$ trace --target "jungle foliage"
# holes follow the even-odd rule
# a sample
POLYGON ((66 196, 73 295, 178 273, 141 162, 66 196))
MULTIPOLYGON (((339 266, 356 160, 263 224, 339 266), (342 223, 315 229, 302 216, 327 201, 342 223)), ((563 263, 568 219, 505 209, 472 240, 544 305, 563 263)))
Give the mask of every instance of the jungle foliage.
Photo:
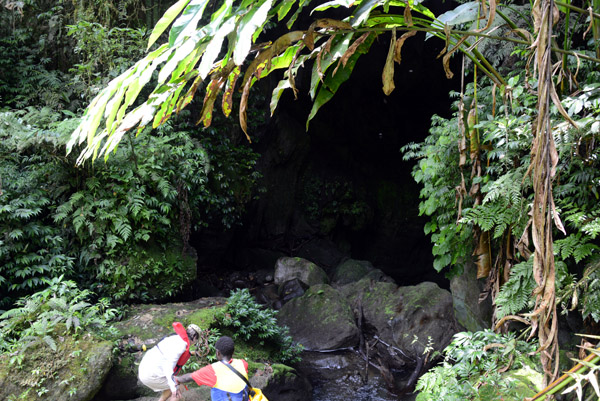
POLYGON ((0 224, 3 233, 0 243, 0 310, 9 307, 22 297, 47 288, 46 280, 64 276, 101 296, 110 294, 116 302, 144 301, 175 296, 196 275, 194 254, 186 247, 191 233, 205 228, 226 229, 237 223, 246 203, 252 198, 258 174, 253 169, 257 156, 247 145, 234 143, 226 125, 201 132, 190 123, 185 113, 154 133, 146 132, 128 138, 128 146, 118 150, 109 162, 77 168, 74 157, 65 156, 64 145, 79 122, 80 108, 113 76, 125 70, 144 51, 140 41, 147 41, 140 1, 123 0, 119 2, 39 2, 33 1, 0 3, 0 20, 4 23, 0 40, 3 54, 0 78, 0 190, 2 197, 0 224), (73 53, 63 59, 60 51, 72 47, 73 53))
MULTIPOLYGON (((248 117, 251 91, 256 82, 272 74, 280 80, 272 93, 270 110, 273 114, 285 89, 297 94, 296 78, 303 67, 311 70, 309 94, 314 103, 306 124, 349 77, 358 58, 367 53, 375 40, 390 39, 390 48, 381 73, 384 94, 394 91, 394 65, 402 61, 402 45, 420 30, 447 43, 440 57, 448 78, 459 72, 450 70, 449 58, 460 53, 465 59, 461 74, 470 80, 456 96, 453 118, 433 117, 430 133, 423 143, 406 146, 406 158, 418 160, 412 176, 423 185, 420 212, 431 217, 425 229, 431 235, 436 269, 458 275, 464 263, 477 263, 478 277, 487 281, 482 297, 490 296, 495 304, 494 329, 505 332, 509 319, 529 325, 538 337, 542 366, 547 379, 557 375, 557 310, 578 312, 590 328, 600 321, 599 269, 598 142, 600 107, 600 18, 598 1, 568 2, 541 0, 528 3, 473 1, 437 16, 421 1, 376 0, 312 2, 306 0, 174 1, 147 37, 146 54, 134 63, 116 43, 125 43, 134 58, 144 34, 140 26, 109 24, 132 10, 140 2, 121 0, 116 14, 104 1, 82 7, 103 16, 103 22, 72 18, 70 30, 47 31, 46 41, 35 42, 29 26, 0 41, 7 50, 6 66, 24 62, 25 75, 0 81, 0 96, 12 110, 6 113, 2 145, 7 163, 2 172, 16 179, 2 184, 12 196, 0 215, 4 231, 0 285, 12 291, 8 301, 42 287, 45 275, 82 276, 124 299, 147 299, 149 286, 170 268, 168 261, 152 272, 146 285, 138 280, 147 268, 122 272, 123 261, 136 259, 140 244, 152 243, 159 247, 178 229, 181 249, 185 246, 192 211, 210 211, 193 219, 207 225, 216 215, 224 226, 232 224, 251 195, 253 154, 244 146, 230 143, 218 128, 201 137, 184 119, 188 108, 199 108, 197 123, 209 128, 218 119, 214 107, 220 94, 222 114, 229 116, 237 106, 239 125, 250 141, 252 125, 248 117), (50 52, 47 42, 57 47, 71 40, 78 44, 79 63, 69 66, 60 59, 43 58, 50 52), (110 279, 131 273, 135 279, 126 287, 110 279), (298 26, 303 11, 315 15, 308 26, 298 26), (66 157, 55 150, 69 131, 66 157), (175 174, 181 167, 183 171, 199 170, 198 177, 175 174), (79 121, 76 110, 94 96, 79 121), (331 10, 338 12, 339 19, 320 17, 331 10), (98 65, 91 49, 100 44, 98 65), (202 106, 193 101, 199 93, 204 93, 202 106), (243 157, 239 165, 233 155, 237 149, 243 157), (147 129, 164 127, 149 137, 147 129), (101 155, 107 164, 92 163, 101 155)), ((50 28, 58 21, 53 16, 87 15, 63 0, 37 16, 50 28)), ((454 357, 455 366, 444 372, 456 377, 463 361, 454 357)), ((20 9, 26 14, 41 8, 32 0, 20 9)), ((455 351, 465 352, 470 346, 462 342, 455 351)), ((423 380, 421 390, 432 388, 423 380)))

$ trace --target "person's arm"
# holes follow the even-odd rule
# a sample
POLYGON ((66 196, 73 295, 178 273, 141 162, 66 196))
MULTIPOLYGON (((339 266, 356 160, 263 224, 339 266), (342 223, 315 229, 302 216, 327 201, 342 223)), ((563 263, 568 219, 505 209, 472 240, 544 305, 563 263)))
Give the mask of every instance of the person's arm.
POLYGON ((216 375, 211 365, 207 365, 197 371, 179 376, 175 376, 175 381, 178 383, 187 383, 193 381, 199 385, 204 385, 212 387, 216 384, 216 375))
POLYGON ((190 373, 186 374, 184 374, 180 376, 176 376, 175 378, 177 383, 187 383, 193 381, 192 374, 190 373))

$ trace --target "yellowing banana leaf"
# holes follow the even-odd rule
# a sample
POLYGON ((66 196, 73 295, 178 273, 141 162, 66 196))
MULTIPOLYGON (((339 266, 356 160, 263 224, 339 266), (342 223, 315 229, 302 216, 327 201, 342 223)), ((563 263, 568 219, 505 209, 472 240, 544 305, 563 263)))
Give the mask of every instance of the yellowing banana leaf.
POLYGON ((401 50, 405 41, 409 38, 415 36, 417 32, 418 31, 408 31, 403 34, 396 42, 395 46, 394 59, 396 63, 400 64, 402 59, 401 56, 401 50))
POLYGON ((337 43, 333 44, 331 51, 322 55, 317 63, 313 67, 311 78, 311 83, 309 91, 310 96, 314 99, 322 76, 323 76, 327 70, 337 59, 341 58, 348 48, 353 34, 349 33, 337 39, 337 43))
POLYGON ((235 66, 233 70, 227 78, 225 90, 222 99, 222 108, 223 114, 227 117, 229 116, 232 110, 233 106, 233 94, 238 77, 239 78, 241 70, 239 66, 235 66))
POLYGON ((383 91, 386 96, 391 94, 391 92, 395 89, 394 78, 394 60, 396 37, 396 32, 395 27, 392 31, 392 37, 389 46, 388 53, 382 74, 383 91))
POLYGON ((208 86, 204 100, 203 109, 202 107, 201 115, 197 123, 198 125, 201 121, 205 127, 210 126, 212 119, 212 112, 214 107, 214 103, 225 81, 225 80, 222 76, 218 76, 212 80, 208 86))

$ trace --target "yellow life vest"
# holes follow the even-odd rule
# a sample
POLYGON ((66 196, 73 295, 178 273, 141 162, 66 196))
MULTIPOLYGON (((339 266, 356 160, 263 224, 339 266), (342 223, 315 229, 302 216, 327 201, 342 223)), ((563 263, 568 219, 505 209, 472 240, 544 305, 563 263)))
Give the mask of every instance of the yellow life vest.
MULTIPOLYGON (((217 380, 213 388, 232 393, 238 393, 246 387, 246 383, 226 366, 222 362, 217 362, 212 364, 217 380)), ((238 371, 242 375, 247 378, 247 374, 242 360, 238 359, 233 359, 230 365, 238 371)))

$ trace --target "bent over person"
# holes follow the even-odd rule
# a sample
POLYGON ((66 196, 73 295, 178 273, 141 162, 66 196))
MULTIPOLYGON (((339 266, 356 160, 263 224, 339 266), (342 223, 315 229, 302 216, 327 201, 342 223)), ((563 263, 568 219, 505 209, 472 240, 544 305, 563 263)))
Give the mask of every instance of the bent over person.
POLYGON ((196 324, 190 324, 186 330, 180 322, 176 322, 172 324, 176 334, 164 338, 152 348, 148 350, 141 360, 138 371, 138 377, 141 382, 148 387, 157 392, 162 391, 161 396, 158 401, 165 401, 171 396, 174 401, 176 398, 176 385, 172 377, 180 371, 180 370, 190 357, 190 343, 197 341, 201 333, 201 329, 196 324))
POLYGON ((245 380, 238 376, 232 369, 234 369, 247 380, 248 376, 248 364, 245 360, 239 359, 233 359, 234 347, 234 342, 230 337, 224 336, 218 339, 215 345, 216 355, 218 362, 208 365, 192 373, 176 376, 175 379, 178 383, 185 383, 193 381, 200 385, 212 386, 211 395, 211 401, 244 401, 248 400, 248 387, 245 380))

